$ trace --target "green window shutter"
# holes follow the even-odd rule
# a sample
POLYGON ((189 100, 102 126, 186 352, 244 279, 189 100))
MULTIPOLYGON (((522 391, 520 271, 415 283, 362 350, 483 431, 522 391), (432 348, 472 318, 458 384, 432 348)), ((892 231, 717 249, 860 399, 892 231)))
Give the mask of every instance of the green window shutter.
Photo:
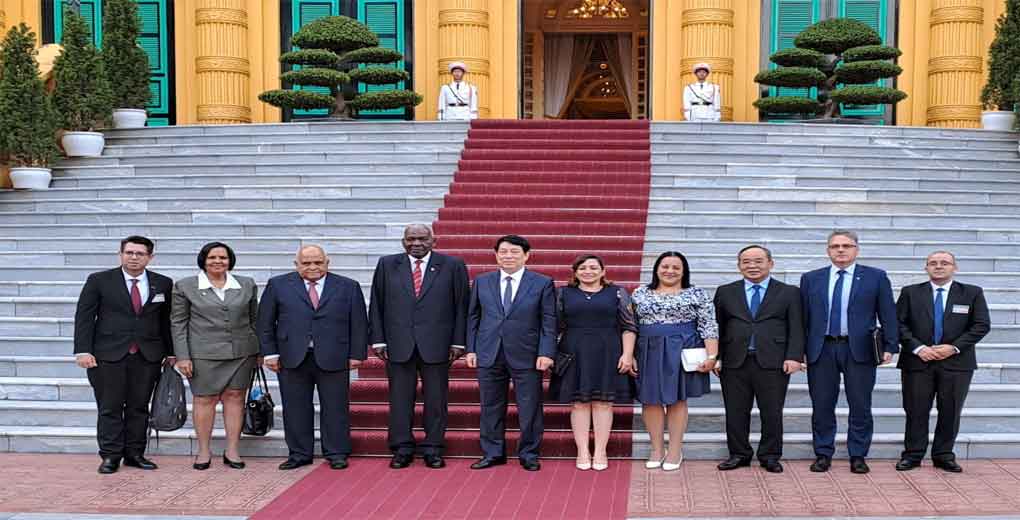
MULTIPOLYGON (((365 24, 378 35, 380 42, 380 47, 397 50, 402 53, 406 51, 405 17, 405 2, 401 0, 358 0, 358 20, 365 24)), ((364 111, 359 114, 373 118, 392 119, 402 119, 405 113, 404 109, 364 111)), ((406 88, 406 82, 400 82, 395 84, 381 85, 358 85, 358 92, 372 92, 406 88)), ((405 61, 401 60, 392 66, 403 70, 406 66, 405 61)))
MULTIPOLYGON (((317 19, 329 16, 336 16, 341 14, 340 5, 340 0, 293 0, 291 10, 291 17, 292 23, 291 34, 296 33, 303 26, 317 19)), ((293 116, 297 118, 310 116, 319 117, 327 115, 329 111, 323 110, 293 110, 293 116)), ((297 90, 306 90, 328 94, 330 90, 324 87, 306 86, 293 86, 297 90)), ((296 46, 291 46, 291 50, 297 50, 296 46)), ((301 66, 293 66, 295 70, 301 66)))
MULTIPOLYGON (((101 12, 102 14, 102 0, 80 0, 80 13, 86 21, 93 38, 93 42, 97 47, 100 46, 102 35, 101 12)), ((56 42, 62 41, 63 25, 63 14, 64 8, 69 4, 68 0, 58 0, 53 3, 54 37, 56 42)))
MULTIPOLYGON (((889 37, 887 30, 887 0, 839 0, 839 16, 851 18, 864 22, 878 32, 884 41, 888 41, 889 37)), ((887 105, 842 105, 840 112, 844 115, 883 119, 887 105)), ((875 81, 875 85, 890 85, 891 79, 875 81)))
MULTIPOLYGON (((770 54, 780 50, 794 47, 794 40, 799 33, 809 26, 819 21, 820 13, 820 0, 773 0, 771 18, 771 31, 772 39, 770 47, 770 54)), ((783 87, 771 87, 769 96, 782 96, 815 97, 817 93, 816 89, 802 89, 783 87)), ((775 64, 770 64, 770 68, 775 68, 775 64)))

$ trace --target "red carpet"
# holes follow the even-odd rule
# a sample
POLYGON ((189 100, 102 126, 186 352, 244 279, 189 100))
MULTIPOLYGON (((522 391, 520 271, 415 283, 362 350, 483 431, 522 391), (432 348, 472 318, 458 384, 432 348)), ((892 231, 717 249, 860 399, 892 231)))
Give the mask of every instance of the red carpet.
POLYGON ((605 472, 577 471, 571 461, 545 461, 540 472, 526 472, 515 463, 483 471, 473 471, 468 468, 470 461, 451 459, 444 470, 431 470, 418 463, 405 470, 389 470, 388 460, 359 458, 353 460, 350 469, 336 472, 323 465, 281 494, 272 502, 249 519, 254 520, 300 519, 511 519, 626 519, 631 466, 629 462, 614 462, 605 472))

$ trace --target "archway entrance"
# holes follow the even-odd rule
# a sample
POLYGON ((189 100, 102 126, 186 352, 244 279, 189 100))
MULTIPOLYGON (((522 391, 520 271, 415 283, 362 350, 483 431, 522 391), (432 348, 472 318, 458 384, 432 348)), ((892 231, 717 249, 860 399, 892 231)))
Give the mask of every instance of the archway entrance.
POLYGON ((648 46, 649 13, 647 0, 522 0, 524 31, 522 42, 522 116, 526 119, 642 119, 647 117, 649 51, 648 46))

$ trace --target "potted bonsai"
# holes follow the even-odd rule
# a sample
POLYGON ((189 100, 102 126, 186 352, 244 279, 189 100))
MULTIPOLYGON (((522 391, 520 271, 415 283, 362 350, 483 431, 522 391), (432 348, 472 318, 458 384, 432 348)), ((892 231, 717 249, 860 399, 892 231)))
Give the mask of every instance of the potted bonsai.
POLYGON ((259 100, 277 107, 292 109, 328 109, 328 119, 350 120, 361 110, 378 110, 417 106, 423 98, 412 91, 398 89, 359 93, 351 97, 343 92, 343 85, 354 82, 370 85, 385 85, 409 80, 407 71, 390 66, 404 57, 400 52, 380 47, 378 36, 363 23, 345 16, 332 16, 318 19, 302 27, 291 39, 291 43, 301 49, 281 54, 280 62, 301 67, 281 74, 281 81, 287 84, 329 88, 328 94, 311 90, 278 89, 260 93, 259 100))
POLYGON ((147 53, 136 43, 142 27, 135 0, 105 0, 103 10, 103 24, 102 55, 105 69, 111 78, 116 76, 116 81, 111 81, 114 111, 113 116, 115 128, 137 128, 144 127, 147 116, 145 109, 151 99, 150 84, 150 71, 147 53))
POLYGON ((56 159, 58 152, 55 140, 57 125, 50 98, 39 75, 35 46, 35 34, 23 23, 11 29, 3 40, 0 61, 3 70, 0 76, 0 156, 6 157, 11 166, 11 178, 14 189, 48 189, 51 178, 50 164, 56 159))
POLYGON ((97 157, 101 155, 105 144, 104 136, 97 129, 108 124, 112 114, 112 94, 99 51, 92 43, 85 20, 74 11, 66 8, 64 16, 63 50, 54 62, 55 89, 53 93, 53 103, 62 128, 65 132, 60 139, 67 157, 97 157))
POLYGON ((1016 125, 1015 107, 1020 100, 1020 0, 1007 0, 1005 11, 997 21, 995 38, 989 49, 988 72, 988 80, 981 93, 981 102, 987 110, 983 111, 981 116, 982 128, 989 130, 1008 131, 1013 130, 1016 125))

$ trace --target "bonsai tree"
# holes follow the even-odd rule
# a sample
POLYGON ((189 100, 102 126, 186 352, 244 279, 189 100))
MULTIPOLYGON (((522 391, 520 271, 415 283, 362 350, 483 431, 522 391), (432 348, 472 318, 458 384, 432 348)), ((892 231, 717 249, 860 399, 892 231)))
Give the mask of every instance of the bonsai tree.
POLYGON ((865 23, 849 18, 836 18, 822 21, 808 27, 795 38, 795 47, 778 51, 769 58, 778 68, 758 73, 754 82, 775 87, 806 88, 818 87, 818 99, 785 95, 759 99, 753 105, 764 113, 786 113, 817 114, 829 120, 840 116, 840 104, 864 105, 897 103, 908 96, 900 90, 873 84, 880 79, 897 77, 903 69, 890 61, 902 55, 899 49, 883 45, 880 35, 865 23))
POLYGON ((0 56, 2 71, 0 75, 0 155, 6 157, 13 167, 47 167, 56 160, 58 153, 55 138, 57 124, 51 101, 39 76, 38 64, 36 60, 35 34, 23 23, 10 29, 3 41, 0 56))
POLYGON ((988 80, 981 93, 981 101, 985 108, 1012 111, 1016 103, 1020 102, 1020 0, 1007 0, 1005 11, 997 21, 995 38, 989 49, 988 80))
POLYGON ((400 52, 379 47, 379 38, 365 24, 345 16, 332 16, 318 19, 304 26, 292 36, 291 43, 301 49, 281 54, 281 63, 301 68, 283 73, 279 79, 286 84, 329 88, 329 94, 307 90, 280 89, 267 91, 259 95, 259 99, 276 107, 294 109, 328 109, 330 118, 349 119, 359 111, 389 109, 417 106, 423 98, 414 92, 400 89, 360 93, 349 98, 343 91, 343 86, 355 82, 371 85, 383 85, 409 80, 409 74, 404 70, 388 66, 404 58, 400 52))
POLYGON ((57 114, 61 128, 68 131, 93 131, 98 128, 109 124, 112 116, 112 92, 99 51, 93 44, 84 18, 70 9, 66 9, 64 15, 63 51, 54 61, 54 77, 56 85, 53 94, 53 104, 57 114))
POLYGON ((135 0, 105 0, 103 11, 103 24, 102 55, 105 69, 110 76, 117 79, 111 82, 113 97, 113 106, 118 109, 144 109, 151 99, 149 62, 146 52, 136 43, 141 31, 141 21, 139 17, 135 0))

